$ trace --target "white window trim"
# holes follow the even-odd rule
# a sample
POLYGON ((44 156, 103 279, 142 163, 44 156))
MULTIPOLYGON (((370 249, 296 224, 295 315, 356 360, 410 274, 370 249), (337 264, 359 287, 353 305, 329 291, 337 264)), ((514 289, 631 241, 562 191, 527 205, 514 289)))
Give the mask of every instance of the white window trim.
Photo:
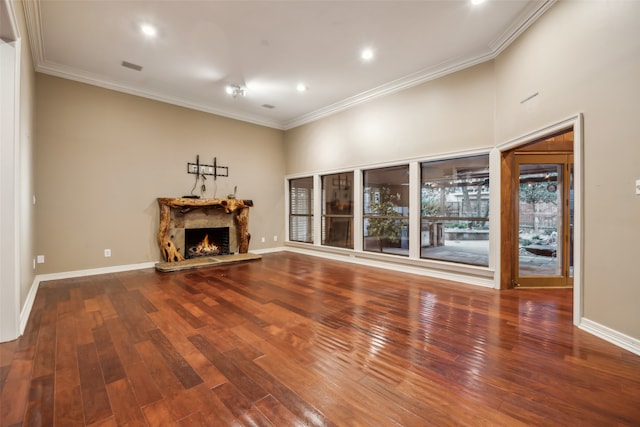
POLYGON ((490 163, 490 220, 489 267, 420 258, 420 236, 419 229, 420 219, 420 163, 425 162, 483 155, 493 156, 494 147, 484 147, 476 149, 451 152, 375 164, 359 165, 354 167, 294 174, 285 176, 285 239, 284 246, 291 250, 313 255, 387 268, 488 287, 496 287, 494 266, 496 261, 496 231, 499 227, 499 216, 494 213, 499 211, 499 173, 496 178, 494 172, 499 170, 499 160, 497 166, 490 163), (380 254, 363 250, 363 171, 409 164, 410 184, 409 217, 410 235, 409 257, 388 254, 380 254), (322 200, 321 177, 325 175, 350 172, 354 173, 354 245, 353 249, 338 248, 321 245, 322 200), (314 176, 314 235, 313 244, 289 241, 289 180, 294 179, 314 176))

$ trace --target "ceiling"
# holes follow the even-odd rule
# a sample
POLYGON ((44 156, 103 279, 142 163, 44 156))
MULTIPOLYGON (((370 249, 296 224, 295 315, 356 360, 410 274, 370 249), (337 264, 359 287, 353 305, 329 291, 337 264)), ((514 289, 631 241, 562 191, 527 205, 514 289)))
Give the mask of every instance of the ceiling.
POLYGON ((494 58, 553 4, 556 0, 490 0, 475 6, 469 0, 389 1, 307 1, 121 0, 30 0, 24 2, 30 41, 37 71, 279 129, 288 129, 343 110, 376 97, 386 95, 494 58), (232 97, 224 91, 229 83, 246 87, 246 96, 232 97), (157 28, 156 37, 146 37, 139 29, 144 22, 157 28), (359 54, 366 46, 373 50, 374 57, 366 62, 359 54), (123 66, 123 61, 141 67, 140 71, 123 66), (308 89, 303 93, 295 89, 300 82, 308 89))

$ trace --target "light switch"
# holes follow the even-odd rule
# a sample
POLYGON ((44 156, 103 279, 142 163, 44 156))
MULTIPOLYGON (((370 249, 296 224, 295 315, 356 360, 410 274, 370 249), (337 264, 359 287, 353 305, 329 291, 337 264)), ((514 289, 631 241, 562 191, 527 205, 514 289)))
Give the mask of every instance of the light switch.
POLYGON ((640 195, 640 179, 638 180, 636 180, 636 190, 635 194, 638 195, 640 195))

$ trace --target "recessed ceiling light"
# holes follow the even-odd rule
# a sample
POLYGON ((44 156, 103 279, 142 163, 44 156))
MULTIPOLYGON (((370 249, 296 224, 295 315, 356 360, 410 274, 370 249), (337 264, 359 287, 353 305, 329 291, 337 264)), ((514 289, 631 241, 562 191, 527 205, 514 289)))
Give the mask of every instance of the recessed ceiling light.
POLYGON ((478 5, 483 3, 487 0, 471 0, 471 3, 474 5, 478 5))
POLYGON ((372 49, 370 48, 365 48, 361 53, 361 58, 366 61, 373 59, 374 55, 374 53, 372 49))
POLYGON ((140 27, 141 32, 146 36, 149 37, 155 37, 157 34, 157 29, 153 26, 149 24, 142 24, 140 27))
POLYGON ((308 90, 308 88, 305 84, 301 83, 299 83, 296 87, 296 88, 298 92, 304 92, 308 90))

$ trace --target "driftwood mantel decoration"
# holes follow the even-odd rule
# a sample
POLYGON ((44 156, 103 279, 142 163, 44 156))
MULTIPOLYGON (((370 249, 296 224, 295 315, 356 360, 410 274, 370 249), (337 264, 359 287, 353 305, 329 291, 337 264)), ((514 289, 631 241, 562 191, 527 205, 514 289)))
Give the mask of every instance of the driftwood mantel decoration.
POLYGON ((250 236, 248 230, 249 207, 253 206, 252 200, 229 199, 202 199, 180 198, 157 198, 160 209, 160 222, 157 237, 158 243, 164 260, 168 262, 176 262, 183 261, 184 257, 169 235, 172 208, 178 209, 185 214, 190 210, 200 208, 222 208, 226 214, 232 214, 236 212, 235 219, 239 238, 238 247, 238 252, 243 254, 248 252, 250 236))

